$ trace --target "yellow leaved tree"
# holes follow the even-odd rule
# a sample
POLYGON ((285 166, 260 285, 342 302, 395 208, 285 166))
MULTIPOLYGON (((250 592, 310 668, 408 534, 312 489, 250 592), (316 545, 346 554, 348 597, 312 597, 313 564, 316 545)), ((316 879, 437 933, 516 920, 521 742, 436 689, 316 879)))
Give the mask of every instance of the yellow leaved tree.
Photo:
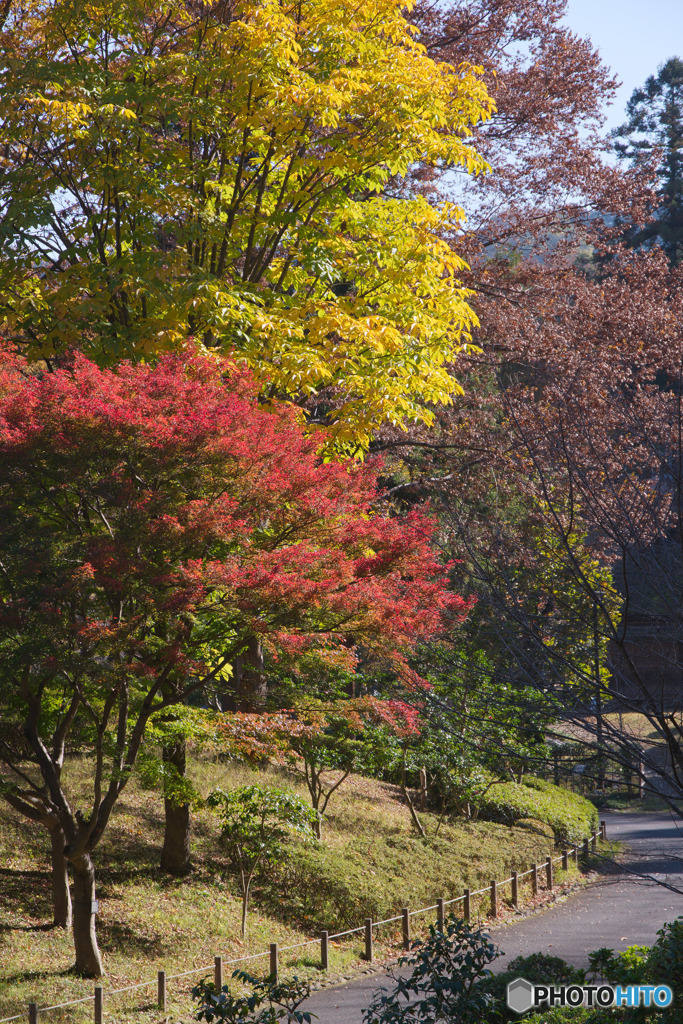
POLYGON ((210 347, 233 352, 252 366, 273 394, 309 398, 325 387, 334 400, 320 414, 333 422, 337 445, 363 448, 378 422, 430 421, 429 404, 448 401, 457 386, 447 367, 469 340, 474 317, 458 277, 463 262, 440 238, 464 216, 456 206, 433 207, 407 190, 403 173, 418 162, 459 166, 474 174, 486 167, 468 140, 471 128, 493 108, 476 68, 441 65, 430 58, 407 19, 409 8, 396 0, 217 0, 6 0, 0 39, 0 319, 2 333, 33 357, 49 357, 76 346, 101 362, 146 358, 181 345, 191 336, 210 347))

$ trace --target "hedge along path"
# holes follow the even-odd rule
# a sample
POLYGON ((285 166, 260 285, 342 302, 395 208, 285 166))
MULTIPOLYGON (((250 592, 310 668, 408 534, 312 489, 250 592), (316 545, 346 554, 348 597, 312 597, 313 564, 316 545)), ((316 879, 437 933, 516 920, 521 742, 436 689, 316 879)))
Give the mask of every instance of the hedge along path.
MULTIPOLYGON (((486 895, 490 900, 489 917, 495 919, 499 916, 500 887, 511 884, 511 905, 519 906, 519 881, 530 875, 534 895, 538 892, 539 865, 535 864, 525 872, 513 871, 511 876, 501 881, 491 880, 489 886, 473 891, 466 887, 462 895, 446 900, 440 897, 435 904, 415 910, 403 908, 400 914, 381 921, 365 920, 363 926, 332 934, 325 930, 316 938, 282 947, 272 942, 268 950, 230 960, 215 955, 214 963, 169 976, 164 970, 158 971, 157 978, 118 989, 106 990, 108 997, 157 986, 157 1006, 162 1012, 166 1011, 168 983, 185 977, 201 975, 213 970, 215 988, 220 990, 224 983, 224 968, 269 957, 269 976, 276 981, 279 973, 279 957, 283 953, 320 943, 320 966, 323 971, 329 970, 329 942, 364 932, 364 959, 371 963, 373 959, 373 934, 376 929, 401 922, 401 946, 407 950, 411 941, 411 918, 437 910, 437 927, 443 928, 447 907, 463 903, 463 918, 469 922, 472 917, 472 899, 486 895)), ((28 1003, 28 1024, 38 1024, 38 1015, 47 1012, 88 1002, 93 1004, 93 1024, 104 1024, 105 988, 97 984, 92 995, 44 1007, 33 1001, 28 1003)), ((544 865, 546 890, 552 890, 554 886, 554 865, 561 862, 563 870, 568 870, 570 856, 576 866, 579 858, 579 846, 575 845, 554 858, 547 857, 544 865)), ((599 830, 584 838, 582 844, 582 857, 587 858, 591 850, 596 851, 598 839, 606 840, 606 823, 602 820, 599 830)), ((0 1020, 0 1024, 27 1018, 26 1011, 0 1020)))

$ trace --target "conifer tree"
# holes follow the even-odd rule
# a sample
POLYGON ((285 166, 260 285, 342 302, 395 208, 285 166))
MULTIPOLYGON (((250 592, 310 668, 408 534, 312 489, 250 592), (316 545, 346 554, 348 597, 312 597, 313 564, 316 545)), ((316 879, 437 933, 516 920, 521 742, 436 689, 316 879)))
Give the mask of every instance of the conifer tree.
POLYGON ((656 164, 658 206, 652 210, 653 219, 643 226, 631 229, 627 236, 629 243, 635 246, 661 245, 672 265, 683 264, 683 61, 676 55, 661 65, 656 75, 649 76, 643 87, 634 91, 627 105, 628 120, 613 132, 617 153, 623 158, 639 163, 654 160, 656 164))

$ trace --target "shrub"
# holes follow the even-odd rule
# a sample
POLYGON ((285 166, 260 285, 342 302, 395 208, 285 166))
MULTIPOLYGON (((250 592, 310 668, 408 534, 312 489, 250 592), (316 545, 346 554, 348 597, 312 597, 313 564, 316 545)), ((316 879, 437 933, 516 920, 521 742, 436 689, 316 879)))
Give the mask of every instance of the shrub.
POLYGON ((463 921, 450 914, 442 931, 430 925, 429 936, 425 942, 417 941, 412 945, 412 952, 399 960, 399 968, 413 968, 410 975, 391 976, 395 988, 388 994, 381 991, 377 993, 371 1006, 364 1011, 363 1024, 435 1024, 439 1022, 463 1022, 470 1019, 470 1013, 479 1020, 491 1002, 491 995, 477 984, 478 980, 491 973, 487 965, 498 957, 498 950, 489 940, 489 936, 480 930, 473 930, 463 921))
POLYGON ((615 1014, 612 1010, 583 1007, 574 1008, 566 1007, 556 1007, 538 1014, 523 1018, 525 1024, 614 1024, 623 1019, 621 1015, 615 1014))
POLYGON ((388 831, 383 835, 366 831, 359 820, 353 819, 357 831, 351 836, 352 824, 347 818, 344 829, 345 841, 340 845, 339 819, 335 817, 331 822, 328 839, 325 843, 290 843, 287 857, 280 863, 274 876, 260 880, 258 897, 262 905, 269 905, 279 914, 283 914, 282 891, 288 894, 286 911, 288 918, 306 929, 325 928, 340 930, 358 926, 366 916, 376 920, 391 916, 403 906, 415 908, 432 904, 437 894, 449 898, 461 895, 464 885, 478 890, 492 878, 503 879, 514 869, 523 870, 530 864, 543 859, 552 850, 552 840, 534 832, 482 822, 452 825, 445 822, 439 836, 426 842, 405 831, 388 831))
POLYGON ((310 994, 310 984, 295 977, 291 981, 279 982, 271 978, 259 979, 243 971, 235 971, 232 976, 241 986, 247 986, 251 991, 247 994, 234 995, 228 985, 217 991, 213 982, 202 981, 192 989, 192 999, 200 1004, 194 1012, 195 1019, 212 1024, 213 1020, 227 1024, 274 1024, 281 1021, 285 1024, 311 1024, 311 1020, 316 1018, 308 1012, 298 1009, 310 994))
POLYGON ((242 914, 241 935, 245 939, 251 883, 256 873, 274 869, 285 856, 284 840, 294 832, 305 838, 313 838, 313 826, 319 816, 296 795, 287 790, 256 785, 240 787, 227 793, 218 788, 207 797, 206 805, 217 811, 222 820, 222 841, 239 876, 242 901, 242 914))
POLYGON ((299 920, 311 920, 318 924, 343 930, 355 927, 366 918, 379 919, 385 909, 395 898, 395 893, 384 888, 378 880, 369 877, 364 864, 357 864, 341 852, 328 848, 292 846, 286 861, 279 867, 278 888, 288 892, 288 903, 295 918, 299 920))
POLYGON ((518 1014, 508 1009, 506 1001, 507 985, 516 978, 523 977, 533 984, 582 984, 584 980, 584 972, 576 969, 560 958, 537 952, 527 957, 518 957, 511 961, 506 970, 496 976, 481 982, 478 987, 491 997, 491 1003, 484 1018, 468 1017, 468 1024, 477 1024, 480 1020, 490 1024, 497 1024, 520 1019, 518 1014))
POLYGON ((519 827, 525 828, 529 831, 549 839, 554 840, 555 836, 554 830, 552 826, 546 822, 535 818, 520 818, 515 824, 519 827))
POLYGON ((510 825, 533 819, 543 822, 551 827, 556 841, 561 844, 572 844, 580 842, 582 838, 597 828, 598 822, 597 811, 589 801, 578 795, 542 780, 527 778, 522 783, 510 782, 493 784, 480 805, 480 817, 510 825))
MULTIPOLYGON (((665 924, 658 934, 657 940, 652 947, 634 946, 616 954, 612 950, 604 948, 596 951, 590 955, 591 970, 613 984, 668 984, 673 990, 673 1000, 670 1007, 657 1013, 658 1024, 680 1024, 683 1020, 683 916, 673 922, 665 924)), ((628 1011, 624 1019, 638 1021, 642 1019, 642 1011, 628 1011)))
POLYGON ((647 961, 648 983, 669 984, 673 990, 673 1000, 671 1006, 658 1015, 659 1024, 680 1024, 683 1019, 683 915, 673 922, 665 924, 658 934, 658 938, 652 949, 647 961))

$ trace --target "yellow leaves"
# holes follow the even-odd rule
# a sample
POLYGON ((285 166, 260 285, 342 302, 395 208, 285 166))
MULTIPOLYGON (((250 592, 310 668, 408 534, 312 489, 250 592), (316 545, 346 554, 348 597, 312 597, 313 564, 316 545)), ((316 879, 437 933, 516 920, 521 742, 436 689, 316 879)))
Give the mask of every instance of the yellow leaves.
POLYGON ((122 106, 118 106, 111 103, 109 104, 104 104, 97 108, 97 113, 101 115, 110 116, 112 115, 120 117, 124 120, 137 120, 137 115, 135 111, 129 108, 122 106))
POLYGON ((49 96, 38 94, 33 99, 33 105, 44 109, 51 116, 55 130, 65 129, 69 128, 74 129, 86 124, 88 118, 92 113, 91 106, 83 102, 75 102, 53 98, 49 96))
POLYGON ((104 361, 144 356, 185 343, 189 334, 232 351, 282 396, 312 395, 331 384, 340 398, 332 426, 339 443, 362 447, 380 422, 431 421, 430 405, 448 401, 459 387, 447 369, 470 342, 476 319, 458 277, 465 265, 439 236, 459 231, 465 214, 453 203, 434 208, 421 198, 384 199, 386 182, 419 162, 460 165, 473 174, 487 168, 467 139, 473 125, 493 109, 478 68, 433 62, 405 17, 410 7, 393 0, 303 0, 291 9, 274 0, 239 0, 232 19, 207 16, 199 26, 178 0, 46 0, 29 33, 15 40, 26 60, 21 66, 0 62, 0 115, 7 127, 17 215, 26 229, 0 279, 0 308, 10 336, 35 354, 80 344, 104 361), (56 216, 61 220, 57 270, 36 255, 56 216), (69 180, 72 193, 65 208, 60 189, 69 180))

